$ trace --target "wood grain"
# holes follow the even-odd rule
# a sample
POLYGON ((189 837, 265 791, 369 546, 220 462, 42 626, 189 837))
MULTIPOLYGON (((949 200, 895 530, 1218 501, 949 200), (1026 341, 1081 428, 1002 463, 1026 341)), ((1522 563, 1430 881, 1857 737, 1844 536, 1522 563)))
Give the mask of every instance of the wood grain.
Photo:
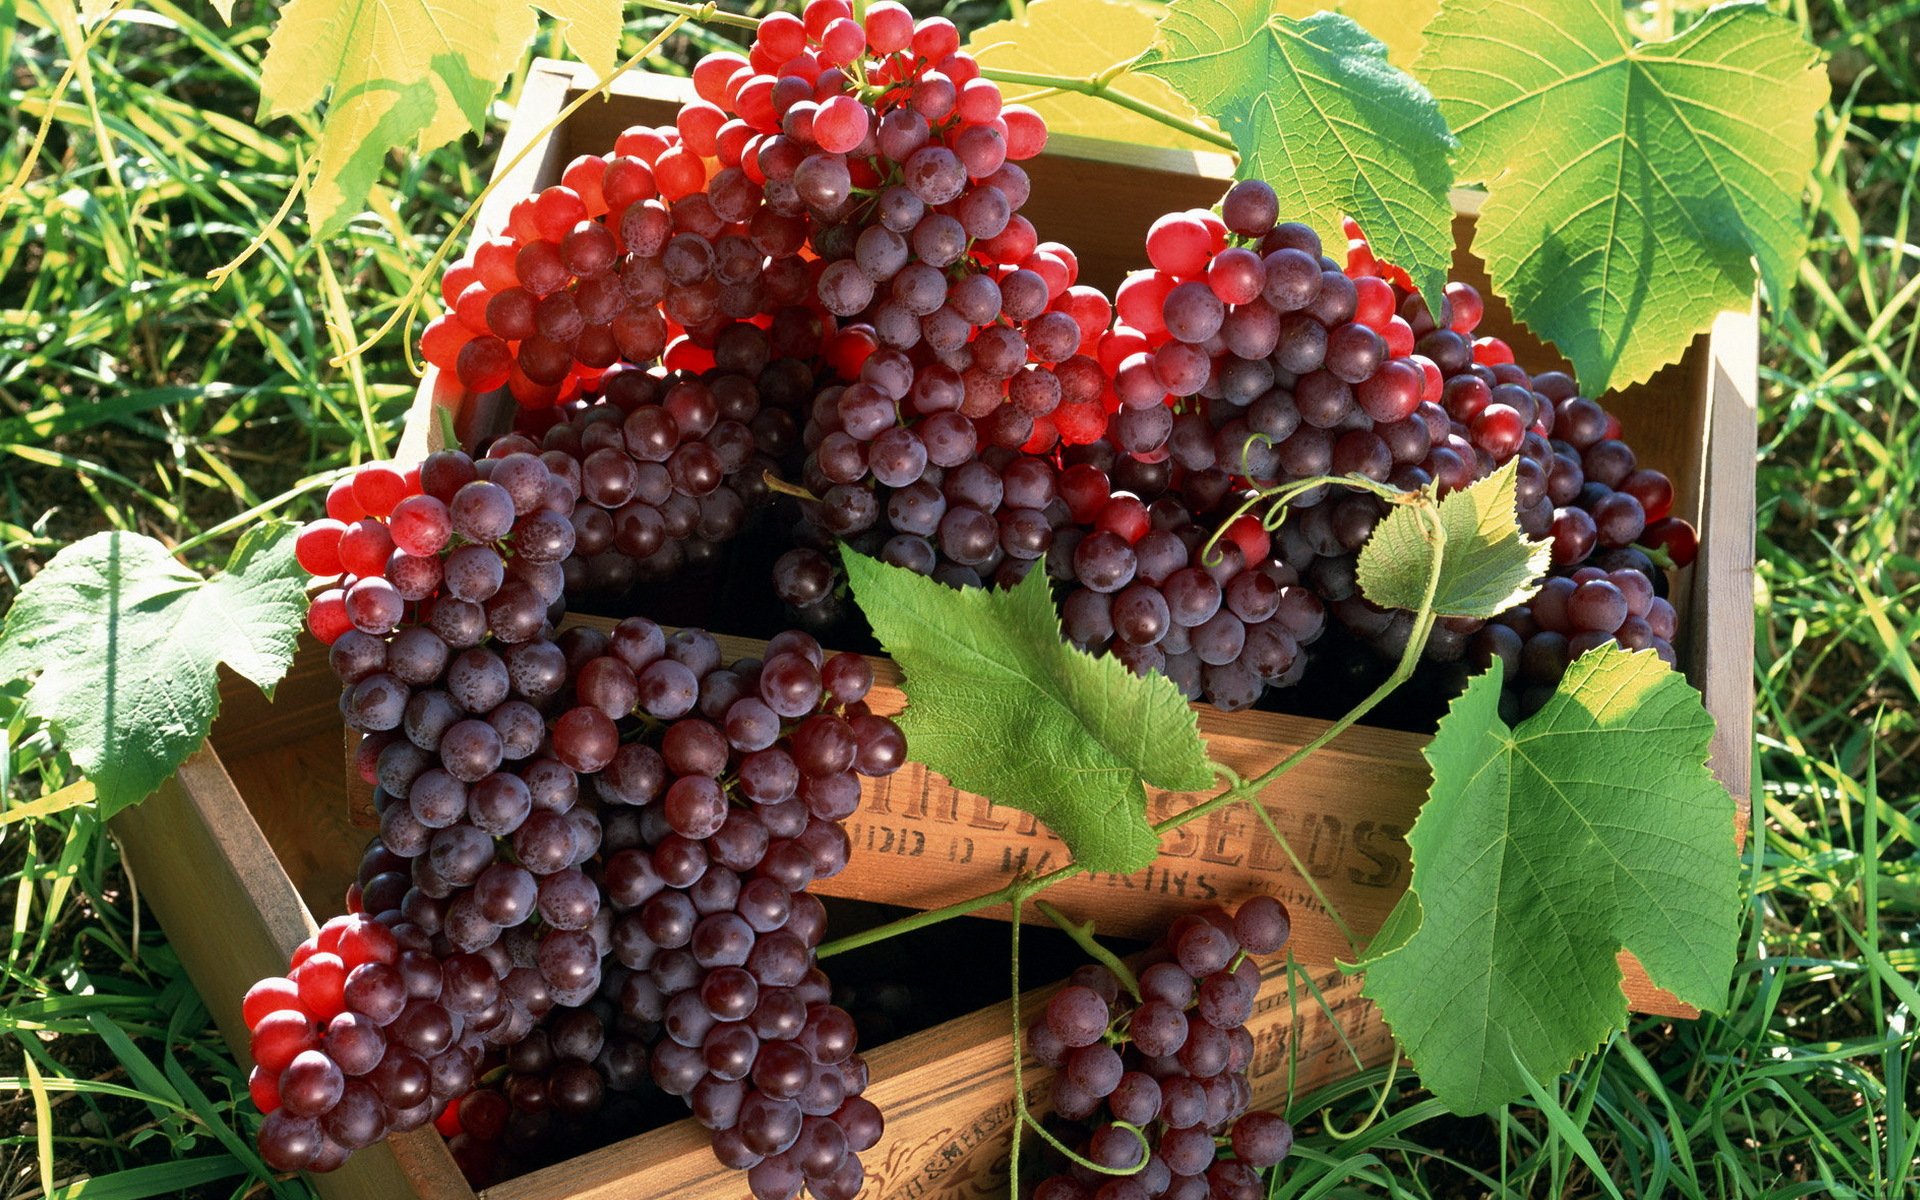
MULTIPOLYGON (((867 1172, 866 1200, 965 1200, 1006 1194, 1006 1171, 1014 1120, 1011 1003, 1002 1003, 881 1047, 867 1056, 874 1080, 867 1094, 885 1113, 888 1127, 881 1143, 862 1156, 867 1172)), ((1393 1042, 1372 1005, 1358 996, 1358 983, 1331 971, 1315 973, 1314 982, 1328 1002, 1324 1010, 1306 989, 1290 992, 1282 964, 1269 963, 1257 1012, 1248 1024, 1257 1046, 1250 1074, 1257 1104, 1285 1106, 1287 1099, 1388 1060, 1393 1042)), ((746 1196, 743 1180, 714 1161, 704 1132, 691 1122, 682 1122, 484 1190, 485 1200, 628 1200, 643 1183, 647 1200, 708 1200, 746 1196)), ((1036 1112, 1046 1112, 1051 1074, 1026 1058, 1022 1082, 1036 1112)), ((1024 994, 1021 1013, 1025 1022, 1051 992, 1051 987, 1024 994)))

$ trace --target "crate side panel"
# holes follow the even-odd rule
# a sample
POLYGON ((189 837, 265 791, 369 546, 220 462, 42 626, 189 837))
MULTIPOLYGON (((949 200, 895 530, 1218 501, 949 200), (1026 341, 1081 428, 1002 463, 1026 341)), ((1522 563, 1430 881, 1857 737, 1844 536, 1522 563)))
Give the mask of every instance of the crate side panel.
MULTIPOLYGON (((344 781, 348 798, 355 797, 351 752, 342 767, 343 723, 338 710, 339 684, 330 667, 326 647, 303 634, 300 649, 270 703, 247 681, 223 676, 221 713, 208 740, 229 774, 241 798, 310 911, 327 917, 342 910, 346 887, 353 882, 371 830, 360 825, 356 804, 341 804, 344 781)), ((370 800, 371 789, 360 790, 370 800)))
MULTIPOLYGON (((864 1155, 871 1200, 960 1200, 1004 1194, 1013 1121, 1012 1006, 1004 1002, 879 1048, 868 1056, 874 1079, 867 1093, 887 1118, 883 1141, 864 1155)), ((1290 999, 1284 963, 1268 963, 1260 1003, 1248 1027, 1257 1048, 1250 1076, 1256 1105, 1272 1107, 1357 1071, 1387 1061, 1394 1051, 1391 1037, 1372 1005, 1359 996, 1359 982, 1332 971, 1314 973, 1314 982, 1328 1003, 1324 1010, 1306 989, 1290 999)), ((649 1200, 703 1200, 739 1190, 739 1175, 720 1167, 710 1152, 706 1132, 685 1121, 485 1190, 484 1200, 624 1200, 642 1187, 649 1200)), ((1045 1113, 1051 1073, 1027 1058, 1021 1071, 1030 1106, 1045 1113)), ((1042 989, 1022 997, 1023 1022, 1036 1012, 1052 989, 1042 989)))
POLYGON ((225 768, 211 749, 203 746, 149 799, 116 815, 109 824, 121 844, 140 897, 151 906, 226 1040, 244 1060, 249 1035, 240 1012, 244 991, 260 978, 285 970, 288 952, 315 929, 312 918, 273 855, 225 768))
POLYGON ((1712 422, 1705 458, 1700 556, 1692 569, 1697 593, 1687 630, 1689 670, 1717 723, 1712 756, 1714 772, 1741 803, 1742 829, 1749 818, 1753 738, 1754 588, 1757 433, 1757 319, 1752 312, 1723 314, 1714 327, 1711 368, 1712 422))
MULTIPOLYGON (((867 781, 861 807, 847 822, 860 869, 815 885, 819 890, 919 908, 938 908, 989 891, 1024 873, 1044 874, 1070 861, 1065 845, 1033 818, 956 788, 916 763, 887 779, 867 781)), ((1263 805, 1316 882, 1362 939, 1378 928, 1408 882, 1406 837, 1425 792, 1427 775, 1417 739, 1357 729, 1318 752, 1269 790, 1263 805)), ((1076 920, 1095 919, 1103 934, 1151 938, 1164 929, 1171 913, 1216 903, 1230 907, 1257 893, 1282 898, 1294 915, 1295 952, 1300 961, 1321 966, 1354 954, 1305 880, 1251 810, 1232 805, 1169 834, 1156 861, 1138 874, 1080 876, 1049 888, 1048 899, 1076 920)), ((1317 732, 1308 721, 1268 722, 1251 733, 1209 729, 1213 752, 1245 775, 1264 769, 1317 732)), ((1148 815, 1157 821, 1199 803, 1205 796, 1153 793, 1148 815)), ((873 701, 877 711, 896 707, 891 691, 873 701)))
MULTIPOLYGON (((248 1035, 241 1014, 241 997, 254 982, 285 970, 288 952, 314 930, 313 918, 277 862, 216 754, 204 746, 146 801, 115 816, 111 823, 141 900, 150 906, 220 1031, 241 1064, 248 1061, 248 1035)), ((423 1191, 411 1185, 392 1148, 384 1144, 356 1153, 340 1171, 314 1179, 324 1200, 394 1200, 417 1196, 425 1200, 464 1200, 470 1189, 423 1191)), ((267 707, 255 694, 257 708, 267 707)))
POLYGON ((271 849, 310 910, 323 920, 345 910, 346 889, 355 881, 363 852, 374 831, 354 824, 353 809, 343 802, 341 757, 342 735, 337 719, 333 728, 283 745, 279 752, 236 759, 228 765, 234 781, 271 849))

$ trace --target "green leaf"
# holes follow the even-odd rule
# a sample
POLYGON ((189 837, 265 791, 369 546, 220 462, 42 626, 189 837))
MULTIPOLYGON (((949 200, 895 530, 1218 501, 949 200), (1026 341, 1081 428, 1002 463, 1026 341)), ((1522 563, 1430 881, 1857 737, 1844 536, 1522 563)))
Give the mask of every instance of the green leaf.
POLYGON ((842 553, 854 594, 883 648, 904 669, 909 706, 899 720, 913 756, 960 788, 1035 815, 1068 845, 1076 860, 1094 872, 1131 873, 1153 861, 1158 842, 1147 821, 1144 784, 1178 792, 1207 788, 1215 777, 1192 709, 1164 675, 1136 676, 1116 659, 1089 655, 1064 643, 1045 574, 1039 565, 1013 590, 954 589, 844 549, 842 553))
POLYGON ((103 818, 143 799, 204 741, 218 708, 217 666, 223 662, 264 690, 278 682, 292 659, 304 612, 303 577, 293 558, 293 527, 274 525, 243 536, 224 572, 209 582, 183 566, 154 539, 119 531, 96 534, 64 549, 20 591, 0 632, 0 679, 28 679, 24 712, 53 726, 67 752, 92 781, 103 818))
MULTIPOLYGON (((261 72, 262 120, 311 110, 327 100, 316 148, 317 166, 306 192, 309 217, 318 237, 337 232, 365 199, 389 151, 414 143, 425 152, 483 127, 490 100, 538 27, 533 7, 520 2, 457 4, 444 0, 289 0, 271 37, 261 72)), ((560 18, 573 51, 603 76, 611 73, 619 40, 621 0, 539 0, 538 7, 560 18)))
MULTIPOLYGON (((1433 610, 1442 616, 1491 617, 1525 601, 1548 566, 1551 542, 1527 539, 1516 520, 1516 459, 1487 477, 1438 501, 1437 515, 1444 534, 1440 575, 1433 601, 1433 610)), ((1433 570, 1434 535, 1429 516, 1416 506, 1432 501, 1423 495, 1422 500, 1396 506, 1378 525, 1358 556, 1358 580, 1366 599, 1382 607, 1420 611, 1433 570)))
POLYGON ((1459 177, 1485 183, 1491 191, 1478 219, 1473 248, 1487 262, 1493 284, 1528 326, 1552 340, 1575 364, 1581 383, 1594 394, 1646 378, 1681 353, 1721 310, 1749 306, 1756 258, 1771 296, 1783 296, 1805 247, 1800 200, 1815 160, 1814 117, 1828 98, 1828 80, 1795 23, 1756 4, 1721 5, 1670 41, 1635 44, 1612 0, 1447 0, 1428 34, 1418 69, 1459 136, 1459 177))
POLYGON ((1166 80, 1200 111, 1213 115, 1239 148, 1241 176, 1263 178, 1278 191, 1283 216, 1312 224, 1329 246, 1345 247, 1342 216, 1351 216, 1361 225, 1379 256, 1405 267, 1425 295, 1440 295, 1452 257, 1450 136, 1437 103, 1417 81, 1388 63, 1386 47, 1345 16, 1323 12, 1301 19, 1272 12, 1268 0, 1174 0, 1161 24, 1161 37, 1137 68, 1166 80))
MULTIPOLYGON (((1019 17, 982 26, 971 37, 966 48, 984 68, 1038 73, 1073 78, 1090 78, 1138 56, 1153 41, 1160 5, 1117 0, 1034 0, 1019 17)), ((1050 132, 1168 147, 1214 151, 1219 148, 1103 98, 1068 92, 1059 92, 1024 101, 1045 117, 1050 132)), ((1205 119, 1164 81, 1129 71, 1111 84, 1109 89, 1191 120, 1205 119)), ((1002 85, 1010 100, 1034 90, 1017 85, 1002 85)))
POLYGON ((1554 697, 1514 730, 1498 717, 1502 670, 1498 660, 1456 700, 1426 751, 1435 782, 1411 832, 1412 904, 1388 921, 1394 935, 1368 952, 1365 987, 1433 1092, 1456 1113, 1482 1113, 1526 1092, 1524 1073, 1552 1077, 1624 1024, 1627 1009, 1616 952, 1631 949, 1655 982, 1696 1007, 1723 1006, 1737 950, 1739 865, 1734 840, 1734 803, 1705 767, 1713 723, 1690 684, 1653 654, 1604 647, 1576 659, 1554 697))
POLYGON ((1402 69, 1411 72, 1424 44, 1424 30, 1439 10, 1440 0, 1343 0, 1330 4, 1312 0, 1276 0, 1275 9, 1287 15, 1304 18, 1322 10, 1335 12, 1350 18, 1387 46, 1389 59, 1402 69))

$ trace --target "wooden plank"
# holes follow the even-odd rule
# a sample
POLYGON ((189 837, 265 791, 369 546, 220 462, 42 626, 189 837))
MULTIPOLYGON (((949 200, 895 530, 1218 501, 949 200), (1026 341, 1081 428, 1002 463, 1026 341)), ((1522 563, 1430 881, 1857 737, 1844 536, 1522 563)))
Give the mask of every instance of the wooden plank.
POLYGON ((1705 385, 1711 390, 1711 422, 1704 447, 1700 555, 1693 568, 1695 602, 1686 633, 1689 672, 1717 723, 1712 755, 1713 770, 1741 804, 1742 827, 1750 819, 1751 787, 1754 640, 1755 482, 1757 454, 1757 319, 1754 312, 1720 314, 1711 336, 1714 351, 1705 385))
MULTIPOLYGON (((1003 1002, 868 1052, 873 1081, 866 1095, 883 1111, 888 1125, 881 1143, 863 1155, 869 1183, 862 1195, 870 1200, 948 1200, 1005 1194, 1007 1158, 1013 1129, 1012 1004, 1003 1002)), ((1248 1028, 1257 1046, 1249 1075, 1257 1105, 1284 1107, 1290 1094, 1301 1095, 1358 1071, 1353 1054, 1369 1067, 1385 1062, 1393 1054, 1393 1041, 1373 1006, 1358 995, 1359 983, 1330 970, 1313 974, 1329 1005, 1323 1010, 1306 990, 1290 995, 1283 961, 1265 964, 1261 997, 1248 1028)), ((642 1180, 648 1200, 704 1200, 741 1191, 740 1176, 720 1166, 711 1154, 705 1130, 684 1121, 483 1190, 484 1200, 629 1200, 642 1180)), ((1051 1074, 1028 1058, 1022 1069, 1028 1100, 1038 1114, 1046 1112, 1051 1074)), ((1022 996, 1022 1021, 1029 1020, 1053 989, 1045 987, 1022 996)))
MULTIPOLYGON (((195 987, 239 1062, 248 1063, 248 1035, 240 1012, 243 994, 256 980, 284 972, 291 949, 315 930, 314 920, 212 748, 204 745, 151 798, 116 815, 110 823, 139 896, 152 908, 195 987)), ((338 1172, 312 1177, 323 1200, 386 1200, 413 1195, 425 1200, 471 1200, 473 1193, 461 1182, 439 1135, 429 1130, 360 1151, 338 1172), (395 1148, 431 1162, 436 1152, 460 1187, 448 1190, 445 1173, 400 1165, 395 1148)), ((266 709, 256 691, 251 708, 266 709)))

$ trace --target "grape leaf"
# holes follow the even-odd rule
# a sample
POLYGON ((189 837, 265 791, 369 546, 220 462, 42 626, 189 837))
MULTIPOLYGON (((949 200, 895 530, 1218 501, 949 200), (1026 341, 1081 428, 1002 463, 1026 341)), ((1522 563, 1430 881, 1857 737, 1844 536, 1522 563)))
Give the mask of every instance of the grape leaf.
MULTIPOLYGON (((1112 0, 1033 0, 1021 16, 981 26, 970 38, 967 49, 985 68, 1021 71, 1087 79, 1138 56, 1152 41, 1160 6, 1112 0)), ((1060 92, 1025 101, 1045 118, 1050 132, 1170 147, 1214 151, 1219 148, 1103 98, 1070 92, 1060 92)), ((1111 90, 1193 120, 1205 120, 1170 85, 1150 76, 1129 72, 1109 85, 1111 90)), ((1011 102, 1032 89, 1007 83, 1001 87, 1011 102)))
POLYGON ((1749 306, 1756 258, 1771 297, 1781 298, 1805 247, 1800 198, 1815 160, 1814 116, 1828 99, 1828 81, 1795 23, 1756 4, 1721 5, 1669 42, 1633 43, 1619 5, 1606 0, 1447 0, 1432 26, 1417 69, 1457 132, 1461 180, 1484 182, 1491 191, 1478 217, 1473 246, 1520 318, 1563 350, 1592 394, 1644 379, 1679 355, 1720 310, 1749 306))
POLYGON ((1113 657, 1096 657, 1065 644, 1041 563, 1012 590, 956 589, 843 549, 842 555, 856 599, 883 647, 905 672, 908 707, 899 719, 913 757, 947 777, 955 786, 1036 816, 1067 844, 1077 861, 1095 872, 1131 873, 1153 861, 1158 844, 1147 821, 1143 783, 1176 792, 1207 788, 1215 778, 1193 711, 1170 681, 1158 674, 1139 678, 1113 657))
POLYGON ((1283 216, 1312 224, 1330 247, 1345 247, 1341 218, 1350 215, 1361 225, 1379 256, 1405 267, 1424 294, 1439 295, 1452 258, 1450 136, 1435 100, 1413 78, 1387 63, 1385 46, 1345 16, 1324 12, 1300 19, 1272 12, 1268 0, 1173 0, 1160 26, 1160 37, 1137 68, 1166 80, 1199 110, 1214 116, 1240 149, 1239 175, 1264 179, 1277 190, 1283 216))
POLYGON ((1373 999, 1435 1095, 1457 1113, 1482 1113, 1524 1093, 1525 1073, 1551 1078, 1623 1024, 1627 1013, 1616 952, 1631 949, 1658 984, 1704 1010, 1723 1007, 1737 949, 1738 903, 1733 800, 1704 766, 1714 723, 1689 683, 1652 653, 1605 647, 1576 659, 1548 704, 1514 729, 1498 717, 1502 663, 1474 679, 1443 720, 1426 752, 1435 782, 1408 838, 1414 862, 1411 887, 1366 958, 1364 994, 1373 999))
MULTIPOLYGON (((1433 604, 1434 612, 1445 616, 1490 617, 1527 600, 1548 564, 1551 541, 1526 539, 1515 517, 1516 458, 1490 475, 1441 499, 1436 510, 1445 534, 1441 567, 1433 604)), ((1396 505, 1378 525, 1358 556, 1358 580, 1366 599, 1382 607, 1420 610, 1433 569, 1432 531, 1427 519, 1411 505, 1396 505)))
POLYGON ((224 572, 209 581, 183 566, 152 538, 119 531, 98 533, 63 549, 19 592, 0 631, 0 680, 27 680, 23 710, 53 727, 64 748, 93 784, 103 819, 149 795, 205 739, 219 706, 217 668, 222 662, 265 690, 280 680, 293 657, 304 611, 303 574, 294 561, 292 526, 256 528, 241 539, 224 572))
MULTIPOLYGON (((365 199, 389 151, 411 144, 428 151, 484 126, 488 104, 538 26, 533 6, 518 2, 455 5, 445 0, 289 0, 269 41, 260 81, 263 120, 313 109, 325 99, 328 105, 317 139, 316 167, 306 193, 309 216, 317 236, 336 233, 365 199)), ((539 0, 538 7, 562 20, 573 51, 603 76, 611 74, 621 26, 621 0, 539 0)))
POLYGON ((1320 3, 1315 0, 1276 0, 1275 10, 1286 15, 1304 18, 1322 10, 1335 12, 1350 18, 1387 46, 1389 60, 1402 69, 1411 72, 1424 44, 1424 30, 1439 10, 1440 0, 1341 0, 1333 4, 1320 3))

